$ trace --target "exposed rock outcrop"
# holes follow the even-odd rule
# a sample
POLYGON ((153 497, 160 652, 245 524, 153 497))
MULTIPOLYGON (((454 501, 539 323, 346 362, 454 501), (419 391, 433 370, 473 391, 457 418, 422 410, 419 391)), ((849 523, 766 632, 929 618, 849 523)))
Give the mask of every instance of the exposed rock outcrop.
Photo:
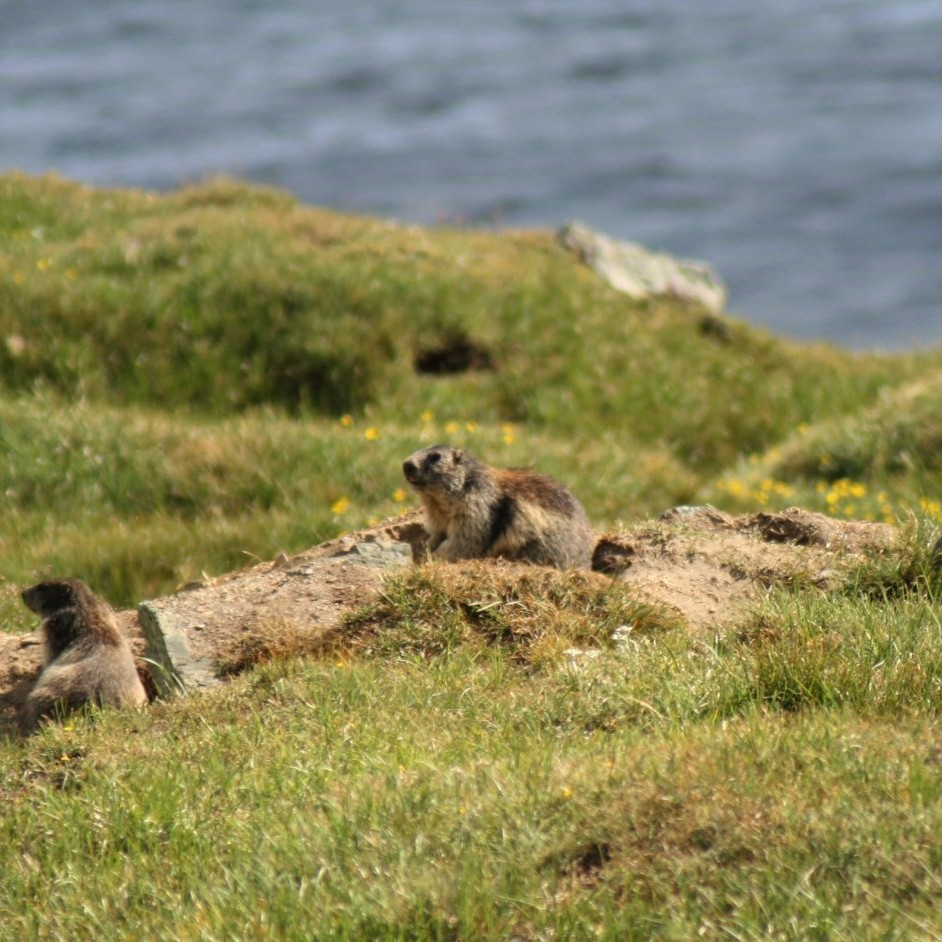
POLYGON ((710 311, 720 314, 725 308, 728 290, 719 275, 705 262, 678 259, 666 254, 652 252, 637 244, 618 240, 592 230, 580 222, 569 222, 558 230, 557 238, 561 245, 574 253, 614 288, 634 298, 645 298, 651 296, 671 296, 698 302, 710 311))

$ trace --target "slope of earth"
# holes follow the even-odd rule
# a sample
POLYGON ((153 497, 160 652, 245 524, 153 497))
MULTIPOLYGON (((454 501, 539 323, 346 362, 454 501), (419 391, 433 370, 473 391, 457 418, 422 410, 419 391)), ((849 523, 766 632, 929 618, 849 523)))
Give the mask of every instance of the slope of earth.
MULTIPOLYGON (((424 534, 416 512, 320 545, 302 553, 187 586, 172 596, 142 603, 137 610, 118 613, 120 622, 134 642, 139 668, 153 694, 212 685, 233 664, 252 664, 254 650, 260 659, 280 654, 315 653, 341 644, 348 617, 381 597, 387 576, 424 560, 424 534)), ((599 538, 593 562, 599 587, 616 582, 630 588, 637 598, 669 610, 692 632, 718 631, 735 625, 754 601, 772 586, 813 585, 824 591, 837 590, 862 559, 892 552, 896 530, 883 524, 839 520, 794 508, 780 513, 731 516, 709 507, 679 507, 650 522, 599 538)), ((38 636, 0 636, 0 729, 13 732, 17 712, 40 668, 38 636)), ((504 579, 524 581, 531 567, 513 566, 502 573, 504 579)), ((550 569, 542 586, 547 591, 568 576, 550 569)), ((431 564, 433 568, 468 569, 474 582, 473 564, 431 564)))

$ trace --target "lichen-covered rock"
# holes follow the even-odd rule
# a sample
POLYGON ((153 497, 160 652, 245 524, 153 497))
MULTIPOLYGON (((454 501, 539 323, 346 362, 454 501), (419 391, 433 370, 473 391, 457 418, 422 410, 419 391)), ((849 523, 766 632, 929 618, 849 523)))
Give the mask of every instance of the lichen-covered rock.
POLYGON ((644 298, 652 296, 670 296, 698 302, 712 312, 719 313, 724 310, 727 298, 727 290, 721 278, 710 266, 703 262, 677 259, 667 254, 651 252, 638 244, 617 240, 597 232, 578 222, 569 222, 558 231, 557 238, 561 245, 574 253, 614 288, 635 298, 644 298))

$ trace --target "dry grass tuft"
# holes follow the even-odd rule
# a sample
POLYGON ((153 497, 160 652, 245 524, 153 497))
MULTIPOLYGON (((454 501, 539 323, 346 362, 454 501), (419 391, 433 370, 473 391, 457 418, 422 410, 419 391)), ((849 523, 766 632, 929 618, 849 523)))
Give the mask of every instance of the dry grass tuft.
POLYGON ((271 661, 304 656, 325 656, 337 648, 335 633, 301 625, 289 618, 279 617, 264 620, 256 625, 251 632, 234 641, 221 655, 217 667, 220 676, 231 676, 271 661))
POLYGON ((294 657, 336 658, 353 655, 362 657, 437 656, 451 652, 457 645, 507 648, 515 658, 529 664, 552 660, 571 647, 610 648, 614 631, 629 624, 633 633, 647 633, 679 626, 673 613, 636 599, 629 588, 589 571, 564 572, 502 561, 476 561, 457 565, 431 564, 390 579, 379 601, 350 614, 340 626, 326 631, 281 618, 265 620, 231 645, 219 660, 218 671, 226 677, 270 661, 294 657))
POLYGON ((430 564, 391 580, 380 601, 348 618, 344 633, 362 654, 384 656, 406 653, 426 657, 446 653, 458 645, 498 646, 510 650, 514 657, 531 664, 552 657, 573 646, 601 648, 611 646, 613 633, 625 624, 642 633, 678 627, 676 616, 664 609, 638 600, 630 588, 595 573, 582 571, 565 572, 503 561, 476 561, 455 565, 430 564))

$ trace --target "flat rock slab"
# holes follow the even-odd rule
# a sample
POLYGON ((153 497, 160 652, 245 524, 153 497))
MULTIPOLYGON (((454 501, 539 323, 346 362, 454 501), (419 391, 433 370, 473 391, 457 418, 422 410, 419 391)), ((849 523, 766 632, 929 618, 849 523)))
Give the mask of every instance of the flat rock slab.
POLYGON ((280 556, 274 561, 203 583, 198 583, 173 596, 140 603, 137 616, 146 640, 146 655, 157 691, 163 695, 218 684, 219 656, 245 636, 262 635, 277 624, 313 634, 333 631, 347 613, 376 599, 389 572, 412 564, 413 552, 409 542, 392 542, 374 533, 363 539, 340 540, 292 557, 280 556))

